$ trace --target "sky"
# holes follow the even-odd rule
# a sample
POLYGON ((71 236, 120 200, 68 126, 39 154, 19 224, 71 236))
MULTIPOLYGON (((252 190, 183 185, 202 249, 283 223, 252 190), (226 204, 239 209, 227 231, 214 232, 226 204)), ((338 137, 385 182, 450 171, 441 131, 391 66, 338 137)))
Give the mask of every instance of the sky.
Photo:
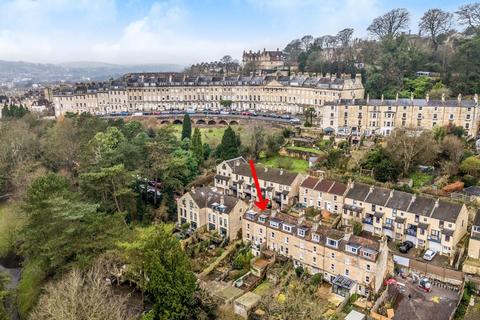
POLYGON ((366 29, 374 18, 396 7, 407 8, 411 14, 411 31, 416 32, 419 19, 425 11, 431 8, 439 8, 453 12, 461 5, 472 1, 440 0, 228 0, 0 0, 0 60, 24 61, 46 63, 59 63, 77 61, 94 61, 121 64, 171 63, 185 65, 198 62, 219 60, 223 56, 228 54, 240 61, 243 50, 282 49, 290 41, 308 34, 316 37, 327 34, 334 34, 346 27, 354 28, 356 37, 369 37, 366 29))

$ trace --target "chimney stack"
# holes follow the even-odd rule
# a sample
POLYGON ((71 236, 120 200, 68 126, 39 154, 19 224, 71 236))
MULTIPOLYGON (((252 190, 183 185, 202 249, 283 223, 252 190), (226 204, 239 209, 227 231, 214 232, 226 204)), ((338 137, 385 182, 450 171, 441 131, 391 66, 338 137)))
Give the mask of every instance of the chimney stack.
POLYGON ((224 197, 223 193, 220 197, 220 204, 223 205, 224 205, 224 197))
POLYGON ((461 102, 462 98, 462 96, 460 92, 457 98, 459 103, 461 102))
POLYGON ((283 175, 283 171, 284 172, 282 167, 280 170, 280 175, 283 175))
POLYGON ((475 103, 478 104, 478 95, 479 94, 475 93, 474 98, 475 103))
POLYGON ((429 95, 427 92, 426 97, 426 101, 428 104, 429 100, 429 95))
POLYGON ((265 167, 264 170, 264 172, 267 172, 268 171, 268 167, 265 167))
POLYGON ((445 93, 442 93, 441 100, 443 102, 445 102, 445 93))
POLYGON ((367 93, 366 103, 367 105, 368 106, 370 98, 369 95, 369 93, 367 93))
POLYGON ((381 101, 383 104, 384 99, 384 95, 382 93, 381 97, 381 101))

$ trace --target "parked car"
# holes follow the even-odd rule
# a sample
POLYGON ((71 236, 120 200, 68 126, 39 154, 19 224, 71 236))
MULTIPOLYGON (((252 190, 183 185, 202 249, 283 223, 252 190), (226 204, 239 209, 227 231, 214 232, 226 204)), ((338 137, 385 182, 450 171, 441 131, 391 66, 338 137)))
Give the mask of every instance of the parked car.
POLYGON ((300 123, 301 122, 300 119, 296 118, 293 118, 289 120, 291 121, 289 122, 294 123, 300 123))
POLYGON ((413 242, 409 241, 404 241, 399 248, 399 251, 402 253, 408 253, 409 250, 414 247, 414 246, 413 242))
POLYGON ((424 253, 423 258, 423 259, 428 261, 432 261, 435 256, 436 256, 437 252, 429 249, 424 253))

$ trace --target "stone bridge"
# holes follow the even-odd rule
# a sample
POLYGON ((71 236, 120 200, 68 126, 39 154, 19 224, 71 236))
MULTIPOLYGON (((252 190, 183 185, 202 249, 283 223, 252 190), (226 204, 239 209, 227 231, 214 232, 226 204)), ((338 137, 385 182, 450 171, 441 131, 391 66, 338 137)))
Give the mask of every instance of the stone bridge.
MULTIPOLYGON (((223 126, 234 125, 243 125, 261 123, 269 122, 273 125, 295 125, 290 120, 286 119, 277 118, 261 116, 229 115, 215 114, 203 114, 200 113, 196 114, 189 114, 192 124, 199 125, 212 126, 225 125, 223 126)), ((136 118, 141 119, 155 118, 162 124, 182 124, 183 122, 184 114, 162 114, 158 115, 129 116, 132 120, 136 118)))

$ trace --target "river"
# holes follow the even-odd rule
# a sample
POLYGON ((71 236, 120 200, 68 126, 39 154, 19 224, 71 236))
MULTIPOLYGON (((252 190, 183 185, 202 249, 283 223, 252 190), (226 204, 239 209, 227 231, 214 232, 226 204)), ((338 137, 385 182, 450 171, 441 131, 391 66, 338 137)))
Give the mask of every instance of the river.
MULTIPOLYGON (((0 259, 0 272, 4 272, 9 275, 11 280, 7 287, 9 289, 14 290, 17 288, 20 278, 21 274, 21 270, 19 260, 14 254, 10 254, 5 257, 0 259)), ((6 307, 10 309, 10 314, 11 320, 19 320, 20 318, 17 310, 15 305, 15 301, 11 299, 10 303, 6 302, 8 306, 6 307)))

